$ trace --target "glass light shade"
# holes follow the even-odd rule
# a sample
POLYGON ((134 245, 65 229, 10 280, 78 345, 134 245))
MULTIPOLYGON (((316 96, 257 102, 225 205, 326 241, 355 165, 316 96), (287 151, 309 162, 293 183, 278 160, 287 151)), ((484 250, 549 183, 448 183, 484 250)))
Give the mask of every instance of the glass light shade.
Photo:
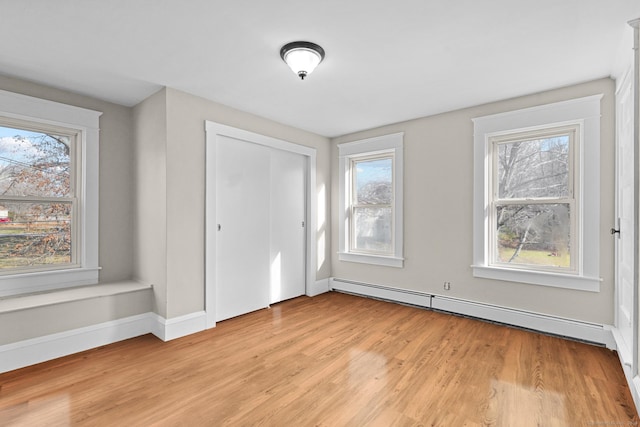
POLYGON ((298 75, 302 74, 307 75, 311 73, 321 61, 320 55, 316 52, 305 48, 297 48, 299 49, 294 49, 286 53, 284 59, 287 64, 292 70, 292 71, 298 75))
POLYGON ((319 46, 309 42, 294 42, 286 45, 281 49, 281 57, 283 59, 296 75, 303 79, 313 71, 324 58, 324 50, 319 46))

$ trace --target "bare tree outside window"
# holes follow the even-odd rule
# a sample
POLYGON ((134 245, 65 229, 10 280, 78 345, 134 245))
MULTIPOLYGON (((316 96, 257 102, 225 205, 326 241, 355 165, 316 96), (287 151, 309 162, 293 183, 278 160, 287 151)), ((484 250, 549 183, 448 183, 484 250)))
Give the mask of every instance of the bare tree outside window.
POLYGON ((9 127, 0 127, 0 270, 30 268, 46 265, 63 265, 72 263, 72 229, 71 225, 74 199, 72 178, 71 149, 72 137, 9 127))
POLYGON ((352 250, 359 251, 384 254, 393 253, 392 226, 393 222, 393 160, 391 156, 378 158, 353 160, 352 165, 353 198, 352 205, 353 234, 352 250))
POLYGON ((494 143, 494 185, 495 250, 494 259, 496 263, 517 266, 533 266, 556 269, 570 269, 572 265, 572 224, 575 207, 573 196, 572 178, 573 130, 540 136, 532 135, 523 138, 497 139, 494 143))

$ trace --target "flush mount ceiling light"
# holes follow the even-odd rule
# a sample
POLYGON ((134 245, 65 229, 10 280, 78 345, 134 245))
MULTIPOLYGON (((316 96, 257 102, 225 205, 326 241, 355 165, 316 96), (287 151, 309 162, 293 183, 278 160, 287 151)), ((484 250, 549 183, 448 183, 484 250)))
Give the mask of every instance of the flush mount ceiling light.
POLYGON ((280 55, 283 60, 302 80, 314 70, 323 59, 325 55, 324 49, 318 45, 310 42, 302 41, 298 41, 285 44, 280 51, 280 55))

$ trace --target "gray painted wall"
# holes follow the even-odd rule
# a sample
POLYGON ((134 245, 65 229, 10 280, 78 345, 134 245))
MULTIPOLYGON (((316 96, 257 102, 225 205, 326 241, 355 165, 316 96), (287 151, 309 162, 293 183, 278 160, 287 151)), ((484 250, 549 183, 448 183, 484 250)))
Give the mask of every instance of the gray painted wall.
MULTIPOLYGON (((319 219, 329 218, 328 192, 330 172, 330 143, 326 138, 293 128, 172 89, 167 87, 135 107, 137 191, 136 207, 136 255, 135 278, 154 285, 155 311, 166 319, 204 310, 205 298, 204 278, 205 216, 205 121, 209 120, 317 149, 317 197, 323 197, 319 219)), ((329 241, 323 244, 323 261, 316 275, 317 281, 330 276, 329 241)), ((328 238, 328 234, 322 234, 321 238, 328 238)), ((323 231, 328 228, 325 220, 323 231)))
POLYGON ((397 132, 405 132, 404 164, 404 253, 406 260, 404 269, 343 262, 337 260, 338 241, 337 210, 332 210, 332 276, 357 281, 380 284, 469 300, 585 321, 609 324, 613 324, 614 270, 614 245, 608 229, 614 225, 614 80, 604 79, 592 82, 391 125, 332 139, 332 204, 337 207, 338 181, 337 144, 397 132), (600 293, 596 293, 474 278, 470 266, 472 262, 473 142, 472 118, 591 95, 604 93, 601 105, 601 178, 600 275, 603 279, 600 293), (451 290, 447 292, 443 290, 443 281, 452 282, 451 290))
POLYGON ((318 280, 331 276, 387 285, 599 323, 613 323, 613 241, 608 233, 614 214, 614 82, 605 79, 533 95, 391 125, 338 138, 332 140, 287 126, 169 88, 161 90, 134 108, 128 108, 15 79, 0 76, 0 89, 102 111, 100 153, 100 247, 101 283, 134 278, 154 285, 153 307, 145 292, 93 299, 0 315, 0 324, 12 326, 0 331, 0 345, 146 312, 151 309, 167 319, 204 310, 204 232, 205 120, 211 120, 317 149, 318 242, 318 280), (601 177, 601 260, 602 292, 584 292, 473 278, 471 272, 473 128, 470 118, 589 95, 604 93, 602 104, 601 177), (337 206, 337 143, 401 131, 405 133, 405 269, 396 269, 337 261, 337 212, 330 207, 337 206), (452 282, 452 290, 444 293, 442 284, 444 280, 452 282))
POLYGON ((132 160, 133 148, 133 122, 130 108, 11 78, 0 76, 0 89, 104 112, 100 118, 100 208, 99 212, 100 240, 99 250, 101 271, 100 282, 107 282, 130 278, 133 270, 133 240, 132 236, 133 226, 133 164, 132 160))
MULTIPOLYGON (((104 112, 100 118, 100 131, 99 240, 100 281, 104 283, 130 279, 133 273, 133 195, 134 186, 133 161, 133 109, 16 79, 0 76, 0 89, 104 112)), ((69 303, 0 314, 0 345, 90 325, 148 312, 150 308, 148 291, 110 297, 97 298, 69 303)))
POLYGON ((134 136, 134 179, 133 183, 134 193, 134 239, 133 243, 134 255, 134 270, 132 274, 135 279, 154 286, 153 312, 165 317, 167 309, 167 269, 166 262, 167 240, 166 208, 167 198, 166 188, 167 184, 167 147, 166 90, 162 89, 133 108, 134 136))

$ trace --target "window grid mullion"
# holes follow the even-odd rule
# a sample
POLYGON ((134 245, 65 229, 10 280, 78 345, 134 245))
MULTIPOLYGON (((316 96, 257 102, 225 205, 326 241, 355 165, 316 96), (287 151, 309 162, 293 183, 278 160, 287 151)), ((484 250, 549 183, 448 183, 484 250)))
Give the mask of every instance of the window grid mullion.
MULTIPOLYGON (((389 204, 364 204, 358 203, 358 196, 356 187, 357 183, 356 175, 358 163, 389 159, 392 164, 392 181, 391 185, 392 189, 392 200, 395 200, 395 193, 393 185, 393 172, 395 169, 395 157, 393 153, 387 152, 371 154, 356 156, 349 159, 349 187, 350 191, 349 200, 349 216, 348 220, 349 246, 349 251, 356 253, 383 254, 386 253, 372 250, 358 249, 356 247, 355 212, 357 209, 370 208, 390 208, 392 211, 392 219, 394 214, 393 203, 389 204)), ((393 249, 395 242, 395 231, 392 220, 391 245, 393 249)))
MULTIPOLYGON (((578 215, 576 211, 577 202, 575 193, 577 164, 575 157, 577 153, 576 139, 579 129, 575 124, 559 129, 548 129, 509 135, 494 136, 489 145, 491 152, 489 169, 490 177, 489 201, 491 224, 489 234, 490 239, 489 250, 490 263, 502 266, 507 265, 511 268, 532 268, 530 264, 520 265, 506 264, 499 259, 498 252, 498 206, 537 205, 545 205, 564 204, 568 205, 570 218, 569 227, 570 232, 568 245, 571 249, 568 271, 578 271, 579 242, 577 240, 577 227, 578 215), (563 136, 568 136, 567 161, 567 172, 568 176, 567 189, 568 195, 560 197, 514 198, 499 198, 499 149, 502 144, 540 140, 563 136)), ((542 265, 536 268, 543 270, 556 270, 556 267, 542 265)))
POLYGON ((572 203, 575 199, 572 197, 565 197, 561 198, 547 198, 525 199, 494 199, 494 205, 521 205, 525 204, 529 205, 540 204, 547 204, 568 203, 572 203))

